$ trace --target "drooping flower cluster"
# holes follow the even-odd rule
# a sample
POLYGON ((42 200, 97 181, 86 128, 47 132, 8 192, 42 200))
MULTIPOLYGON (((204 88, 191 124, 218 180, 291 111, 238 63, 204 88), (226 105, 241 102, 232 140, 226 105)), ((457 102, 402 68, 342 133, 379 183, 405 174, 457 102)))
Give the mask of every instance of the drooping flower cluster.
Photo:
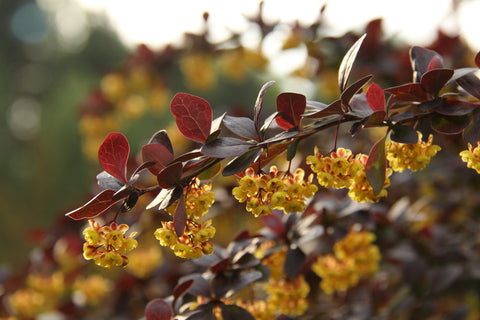
POLYGON ((474 148, 469 142, 468 145, 468 149, 460 152, 460 155, 462 159, 462 161, 467 163, 467 167, 476 170, 476 172, 480 174, 480 140, 474 148))
POLYGON ((360 202, 376 202, 381 198, 386 196, 387 192, 386 188, 390 185, 390 181, 389 177, 392 173, 391 169, 387 169, 385 181, 383 189, 377 194, 375 194, 372 187, 367 178, 365 168, 368 159, 367 155, 361 154, 353 155, 350 149, 339 148, 328 156, 323 156, 315 146, 314 155, 307 156, 306 163, 310 165, 312 169, 317 175, 318 183, 326 188, 333 188, 337 189, 348 188, 349 192, 348 195, 354 200, 360 202))
POLYGON ((422 134, 418 131, 418 142, 416 143, 408 144, 391 141, 386 142, 386 158, 388 159, 390 167, 395 171, 400 172, 404 171, 405 169, 409 169, 412 171, 416 171, 425 168, 426 166, 441 148, 437 145, 433 145, 433 135, 430 134, 427 141, 422 141, 422 134))
POLYGON ((97 265, 109 268, 113 266, 127 266, 128 260, 126 253, 136 248, 138 244, 134 237, 136 233, 134 232, 127 236, 124 235, 128 231, 129 226, 125 224, 118 224, 114 222, 102 227, 95 220, 89 220, 90 227, 87 227, 83 232, 86 241, 83 247, 83 254, 85 259, 94 261, 97 265))
POLYGON ((98 304, 102 302, 109 294, 113 290, 113 285, 112 281, 103 277, 99 275, 94 274, 86 277, 81 277, 76 280, 73 286, 74 292, 74 301, 79 304, 92 305, 98 304))
POLYGON ((362 276, 366 276, 374 274, 378 268, 381 257, 378 247, 373 244, 375 237, 373 233, 365 231, 359 232, 351 232, 345 238, 335 243, 332 254, 320 256, 312 266, 313 271, 322 278, 320 287, 328 294, 338 291, 346 291, 347 289, 356 285, 362 276))
MULTIPOLYGON (((211 190, 211 183, 201 185, 199 179, 195 179, 186 189, 187 191, 185 197, 185 205, 188 218, 193 219, 198 219, 205 215, 208 211, 215 201, 215 194, 211 190)), ((173 216, 176 204, 167 208, 167 212, 173 216)))
POLYGON ((214 248, 213 244, 209 240, 215 235, 216 229, 212 225, 210 219, 202 224, 199 224, 191 220, 187 220, 187 221, 183 235, 177 236, 175 230, 173 221, 162 222, 162 227, 157 229, 154 234, 156 238, 160 243, 160 245, 170 247, 176 256, 189 259, 191 258, 196 259, 200 258, 204 254, 208 255, 212 253, 214 248))
POLYGON ((296 212, 300 212, 304 210, 306 206, 306 200, 314 195, 318 188, 312 182, 313 177, 311 174, 306 180, 304 179, 305 173, 303 169, 297 169, 293 174, 278 170, 276 166, 272 166, 268 174, 257 174, 251 166, 245 172, 245 176, 240 179, 239 186, 234 188, 232 193, 237 200, 241 203, 246 202, 246 210, 252 213, 255 217, 272 213, 273 208, 282 210, 286 213, 296 212))

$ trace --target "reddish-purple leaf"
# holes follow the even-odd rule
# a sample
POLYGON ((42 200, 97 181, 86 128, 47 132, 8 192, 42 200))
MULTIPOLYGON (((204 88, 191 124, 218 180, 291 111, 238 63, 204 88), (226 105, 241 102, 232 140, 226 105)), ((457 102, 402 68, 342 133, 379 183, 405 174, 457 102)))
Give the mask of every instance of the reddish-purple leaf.
POLYGON ((263 103, 264 97, 268 88, 269 88, 276 82, 274 81, 269 81, 263 85, 258 94, 257 97, 254 108, 254 120, 253 118, 254 123, 257 133, 261 132, 260 131, 260 122, 259 124, 260 116, 263 107, 263 103))
POLYGON ((261 216, 262 221, 265 226, 272 231, 275 235, 280 237, 284 236, 286 229, 285 230, 285 225, 281 218, 277 215, 273 214, 268 214, 270 215, 265 215, 261 216))
POLYGON ((223 119, 223 123, 227 129, 238 136, 253 140, 259 141, 260 139, 255 127, 254 121, 252 119, 245 117, 241 117, 225 116, 223 119))
POLYGON ((423 102, 428 100, 427 94, 423 89, 420 83, 408 83, 406 84, 386 89, 384 91, 393 95, 395 99, 403 101, 412 101, 423 102))
POLYGON ((278 125, 282 128, 286 130, 296 127, 300 126, 301 115, 305 112, 306 104, 306 98, 304 95, 295 93, 283 93, 278 95, 276 101, 276 105, 277 111, 281 116, 275 119, 278 125))
POLYGON ((385 97, 383 89, 381 87, 374 83, 372 83, 368 89, 366 93, 366 99, 368 104, 373 111, 384 111, 385 109, 385 97))
POLYGON ((175 210, 173 219, 174 223, 174 228, 176 233, 179 237, 183 235, 184 234, 187 218, 186 208, 185 203, 184 196, 183 196, 181 197, 180 197, 176 207, 175 210))
POLYGON ((367 162, 365 166, 366 174, 367 178, 370 183, 375 194, 378 195, 383 188, 385 181, 386 171, 386 167, 385 144, 386 136, 375 143, 375 145, 371 148, 367 162))
POLYGON ((67 213, 65 214, 75 220, 79 220, 88 218, 92 218, 100 214, 105 211, 112 206, 122 199, 114 200, 112 198, 116 191, 107 189, 103 191, 97 195, 84 205, 81 207, 67 213))
POLYGON ((454 72, 452 69, 434 69, 423 74, 421 78, 420 83, 423 89, 427 92, 432 94, 436 96, 438 93, 449 80, 453 76, 454 72))
POLYGON ((421 47, 415 46, 410 49, 410 58, 412 66, 413 72, 414 70, 413 81, 416 83, 420 82, 421 76, 429 70, 429 66, 431 67, 443 64, 441 56, 436 52, 432 50, 421 47), (435 62, 430 66, 432 59, 435 59, 435 62))
POLYGON ((257 149, 252 149, 246 152, 242 155, 235 158, 226 165, 222 172, 222 176, 228 176, 232 175, 237 174, 248 168, 262 153, 262 148, 255 148, 257 149))
POLYGON ((171 154, 173 155, 174 153, 173 147, 171 143, 171 141, 166 130, 160 130, 153 135, 148 143, 148 144, 153 143, 157 143, 161 144, 168 149, 171 154))
POLYGON ((145 316, 146 320, 171 320, 173 315, 173 314, 172 310, 170 306, 165 300, 158 298, 153 300, 152 300, 146 305, 145 310, 145 316))
POLYGON ((168 189, 173 187, 179 184, 181 176, 183 171, 183 167, 181 162, 175 162, 171 164, 162 169, 157 175, 157 179, 158 183, 161 188, 168 189))
POLYGON ((343 91, 342 90, 341 98, 342 104, 348 107, 350 106, 350 102, 355 95, 355 94, 359 92, 366 83, 374 76, 370 75, 369 75, 362 78, 351 85, 343 91))
POLYGON ((443 60, 439 55, 435 55, 431 60, 428 65, 427 68, 427 72, 431 71, 435 69, 439 69, 443 68, 443 60))
POLYGON ((178 299, 185 295, 192 286, 195 280, 191 279, 180 283, 176 286, 175 287, 173 291, 174 301, 173 299, 172 305, 175 306, 178 299))
POLYGON ((98 152, 98 156, 99 162, 103 169, 109 174, 127 184, 126 175, 126 166, 129 155, 130 149, 129 143, 127 139, 123 134, 119 133, 109 133, 101 145, 98 152))
POLYGON ((464 129, 468 127, 472 119, 469 115, 457 116, 448 116, 436 113, 431 117, 431 127, 436 131, 443 134, 450 135, 455 135, 461 133, 464 129))
POLYGON ((366 36, 365 34, 361 37, 360 37, 348 51, 343 58, 339 68, 338 75, 338 81, 340 89, 340 93, 344 91, 347 85, 350 75, 352 67, 356 58, 358 52, 362 44, 362 43, 366 36))
POLYGON ((480 68, 480 50, 476 55, 474 60, 477 67, 480 68))
POLYGON ((456 82, 466 91, 470 94, 478 99, 480 99, 480 80, 475 74, 471 73, 469 73, 457 79, 456 82))
POLYGON ((152 166, 148 167, 148 169, 152 174, 156 175, 164 168, 173 160, 173 155, 163 144, 157 143, 151 143, 142 147, 142 158, 144 162, 148 162, 152 161, 156 163, 152 166))
POLYGON ((199 97, 184 93, 177 93, 173 98, 170 105, 170 109, 176 120, 176 123, 179 130, 185 137, 198 142, 204 143, 210 134, 212 119, 212 109, 209 103, 205 100, 199 97))
POLYGON ((318 111, 310 113, 304 117, 308 118, 311 118, 316 119, 333 115, 341 115, 345 112, 342 109, 342 99, 341 101, 340 99, 333 102, 329 105, 322 109, 318 111))

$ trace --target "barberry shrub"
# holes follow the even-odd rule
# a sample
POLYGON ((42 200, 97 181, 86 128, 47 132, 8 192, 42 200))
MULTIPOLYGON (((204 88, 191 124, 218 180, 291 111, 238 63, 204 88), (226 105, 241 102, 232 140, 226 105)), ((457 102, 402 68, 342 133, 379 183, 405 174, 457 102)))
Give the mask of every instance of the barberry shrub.
MULTIPOLYGON (((128 305, 137 302, 145 319, 318 319, 438 317, 478 317, 479 260, 476 210, 480 204, 474 187, 478 185, 480 135, 479 131, 480 81, 476 75, 480 66, 480 52, 474 58, 475 67, 449 69, 435 50, 415 46, 409 50, 410 82, 386 86, 372 73, 350 81, 361 54, 362 45, 376 36, 378 20, 368 25, 372 35, 359 36, 343 57, 336 77, 340 91, 332 102, 311 101, 300 93, 284 92, 277 95, 273 114, 263 104, 275 81, 269 81, 260 88, 250 117, 215 113, 209 102, 198 96, 182 92, 175 94, 169 104, 176 126, 156 131, 134 157, 126 135, 113 131, 98 141, 98 131, 117 127, 104 109, 99 113, 103 120, 92 123, 83 118, 80 130, 86 130, 87 154, 92 155, 91 141, 100 142, 96 154, 103 171, 96 176, 99 192, 83 205, 67 213, 68 223, 62 222, 63 230, 80 221, 82 234, 58 232, 57 239, 44 236, 46 269, 27 276, 24 286, 5 297, 10 314, 27 320, 55 310, 77 319, 87 314, 105 319, 114 300, 117 315, 126 319, 128 305), (89 262, 112 273, 124 269, 128 272, 115 283, 97 274, 82 274, 89 262), (247 230, 240 229, 239 217, 252 221, 247 230), (183 145, 173 131, 177 131, 192 143, 183 145), (228 240, 221 244, 216 241, 221 233, 228 240), (460 172, 469 179, 455 179, 460 172)), ((168 91, 150 67, 159 62, 148 48, 142 45, 129 64, 142 68, 128 70, 127 77, 116 74, 106 76, 96 97, 107 101, 111 112, 113 103, 124 116, 135 117, 144 111, 146 96, 160 106, 168 91)), ((192 88, 206 90, 216 84, 214 58, 202 50, 180 58, 180 66, 192 88)), ((233 60, 257 67, 265 64, 258 52, 243 49, 222 52, 221 69, 236 79, 243 77, 248 68, 236 69, 233 60)), ((286 49, 306 43, 315 56, 311 28, 295 27, 284 45, 286 49)), ((266 35, 270 26, 260 19, 256 21, 266 35)))

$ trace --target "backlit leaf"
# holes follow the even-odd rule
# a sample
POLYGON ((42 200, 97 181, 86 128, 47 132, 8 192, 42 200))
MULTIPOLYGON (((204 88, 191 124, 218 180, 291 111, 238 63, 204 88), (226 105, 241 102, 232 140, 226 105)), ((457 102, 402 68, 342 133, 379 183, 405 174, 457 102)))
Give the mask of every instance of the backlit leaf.
POLYGON ((270 81, 266 83, 262 86, 262 87, 258 94, 255 104, 254 109, 254 120, 253 118, 254 123, 257 133, 261 132, 260 131, 260 125, 259 123, 261 111, 263 107, 263 100, 267 89, 271 87, 275 82, 276 81, 270 81))
POLYGON ((423 74, 421 78, 420 83, 423 89, 427 92, 432 94, 436 96, 438 93, 449 80, 453 76, 454 72, 452 69, 434 69, 423 74))
POLYGON ((108 173, 114 177, 127 184, 126 175, 126 167, 127 161, 129 156, 130 148, 127 138, 123 134, 119 133, 109 133, 101 145, 98 152, 98 156, 99 162, 102 168, 108 173))
POLYGON ((95 217, 102 213, 112 206, 121 199, 117 200, 112 200, 112 196, 116 191, 108 189, 103 191, 97 195, 84 205, 81 207, 67 213, 66 215, 75 220, 77 220, 95 217))
POLYGON ((367 162, 365 166, 366 174, 367 178, 370 183, 375 194, 378 195, 383 188, 385 182, 386 172, 386 167, 385 144, 386 136, 375 143, 375 144, 370 150, 367 162))
POLYGON ((384 91, 393 95, 395 99, 403 101, 416 101, 421 102, 429 100, 426 93, 423 89, 420 83, 408 83, 406 84, 386 89, 384 91))
POLYGON ((362 43, 366 36, 365 34, 357 40, 354 44, 347 52, 343 58, 339 68, 338 75, 338 81, 340 89, 340 93, 344 91, 347 85, 350 76, 351 70, 356 58, 358 52, 362 44, 362 43))
POLYGON ((276 101, 276 108, 280 116, 275 119, 279 127, 288 130, 295 127, 299 127, 301 118, 301 116, 304 112, 306 107, 306 98, 304 95, 295 93, 283 93, 278 95, 276 101))
POLYGON ((480 68, 480 50, 476 55, 474 60, 477 67, 480 68))
POLYGON ((165 145, 158 143, 150 143, 143 146, 142 149, 142 158, 144 162, 148 162, 153 161, 155 164, 149 167, 148 169, 152 174, 156 175, 166 166, 173 160, 173 155, 170 151, 165 145))
POLYGON ((368 89, 366 93, 366 99, 368 104, 373 111, 384 111, 385 109, 385 97, 383 89, 381 87, 374 83, 372 83, 368 89))
POLYGON ((480 99, 480 79, 474 74, 470 73, 456 80, 457 83, 470 94, 478 99, 480 99))
POLYGON ((430 65, 432 59, 436 58, 435 66, 441 66, 442 57, 436 52, 432 50, 417 46, 415 46, 410 49, 410 58, 412 66, 413 74, 413 82, 417 83, 421 81, 420 80, 423 74, 429 71, 429 66, 432 68, 430 65))
POLYGON ((152 300, 148 302, 145 308, 145 316, 146 320, 169 320, 172 318, 173 314, 170 306, 165 300, 158 298, 152 300))
POLYGON ((343 105, 349 107, 351 99, 359 92, 368 81, 373 77, 372 75, 368 75, 357 81, 344 90, 341 95, 341 100, 343 104, 343 105))
POLYGON ((166 130, 160 130, 153 135, 149 141, 148 144, 155 143, 161 144, 162 145, 169 150, 169 151, 173 156, 174 152, 173 147, 171 143, 171 141, 166 130))
POLYGON ((162 189, 154 199, 151 203, 146 206, 146 210, 151 209, 158 206, 158 210, 162 210, 166 208, 172 204, 177 200, 183 195, 183 187, 181 186, 176 186, 176 187, 168 189, 162 189))
POLYGON ((179 130, 185 137, 198 142, 204 143, 210 134, 210 132, 212 121, 212 109, 209 103, 205 100, 199 97, 184 93, 177 93, 173 98, 170 104, 170 109, 176 120, 176 123, 179 130))
POLYGON ((174 221, 174 228, 176 233, 179 237, 183 235, 184 233, 187 217, 185 202, 183 195, 179 200, 175 209, 173 221, 174 221))

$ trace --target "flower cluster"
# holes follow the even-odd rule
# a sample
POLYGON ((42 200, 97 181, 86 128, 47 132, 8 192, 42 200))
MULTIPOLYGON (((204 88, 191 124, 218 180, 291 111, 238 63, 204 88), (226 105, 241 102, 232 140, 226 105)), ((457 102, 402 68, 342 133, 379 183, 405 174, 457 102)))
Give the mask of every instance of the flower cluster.
POLYGON ((95 220, 89 220, 90 227, 87 227, 83 232, 86 241, 83 247, 83 254, 85 259, 89 260, 93 259, 97 265, 109 268, 113 266, 127 266, 128 260, 126 253, 137 247, 137 241, 132 237, 136 235, 135 231, 126 237, 125 234, 128 230, 129 226, 125 224, 119 224, 113 222, 106 226, 101 227, 95 220))
POLYGON ((161 246, 166 246, 171 248, 176 256, 183 258, 189 258, 198 259, 204 254, 208 255, 212 253, 214 248, 212 243, 209 240, 215 235, 216 229, 212 225, 210 219, 202 224, 199 224, 191 220, 187 220, 187 221, 183 235, 177 236, 175 230, 173 221, 162 222, 162 227, 157 229, 154 234, 157 240, 159 240, 161 246))
POLYGON ((237 200, 241 203, 246 202, 246 210, 252 213, 255 217, 272 213, 273 208, 282 210, 286 213, 296 212, 300 212, 304 210, 306 206, 306 200, 314 195, 317 190, 317 186, 312 183, 313 176, 311 174, 305 182, 304 178, 305 174, 303 169, 297 169, 293 174, 278 170, 276 166, 272 166, 268 174, 257 174, 252 167, 245 170, 245 176, 240 179, 239 186, 234 188, 232 193, 237 200))
POLYGON ((30 274, 26 280, 26 287, 18 290, 9 296, 7 301, 9 306, 14 314, 22 318, 34 318, 42 313, 54 310, 61 296, 66 290, 64 273, 56 272, 52 274, 30 274))
POLYGON ((390 185, 389 177, 392 173, 391 169, 387 169, 384 187, 378 194, 375 194, 367 178, 365 168, 368 159, 367 155, 361 154, 353 155, 350 149, 339 148, 328 156, 323 156, 315 146, 314 155, 307 157, 306 162, 317 175, 318 184, 326 188, 334 188, 336 189, 349 188, 349 197, 358 202, 376 202, 381 198, 387 195, 386 187, 390 185))
POLYGON ((468 145, 468 149, 460 152, 460 155, 462 159, 462 161, 467 163, 467 167, 473 169, 477 171, 477 173, 480 173, 480 140, 474 148, 469 142, 468 145))
POLYGON ((148 278, 161 263, 162 261, 162 253, 160 248, 156 245, 151 245, 153 246, 141 248, 141 247, 132 252, 129 256, 129 263, 126 268, 129 272, 135 276, 142 279, 148 278))
POLYGON ((426 166, 441 148, 437 145, 433 145, 433 135, 430 134, 427 142, 422 141, 422 134, 418 131, 418 143, 407 144, 391 141, 386 142, 386 157, 388 160, 391 167, 394 171, 401 172, 409 168, 412 171, 416 171, 425 168, 426 166))
POLYGON ((272 280, 265 286, 265 290, 269 295, 267 300, 269 308, 281 314, 292 316, 301 316, 308 308, 308 304, 307 297, 310 291, 310 288, 303 275, 300 275, 292 279, 286 279, 272 280))
POLYGON ((76 280, 73 286, 74 290, 74 301, 79 304, 92 305, 98 304, 107 297, 113 288, 113 284, 111 280, 105 278, 99 275, 94 274, 86 277, 81 277, 76 280))
POLYGON ((371 243, 375 240, 375 236, 372 232, 363 231, 361 232, 350 232, 345 238, 340 241, 336 242, 333 248, 333 254, 324 255, 319 257, 316 262, 312 265, 312 269, 316 274, 322 278, 321 287, 328 295, 336 291, 346 291, 347 289, 356 285, 362 276, 372 275, 376 272, 381 257, 378 247, 371 243))
MULTIPOLYGON (((186 189, 185 202, 186 211, 189 218, 194 219, 198 219, 205 215, 208 211, 215 201, 215 194, 211 190, 211 183, 201 185, 200 181, 197 177, 186 189)), ((168 213, 173 216, 177 203, 168 207, 167 210, 168 213)))

